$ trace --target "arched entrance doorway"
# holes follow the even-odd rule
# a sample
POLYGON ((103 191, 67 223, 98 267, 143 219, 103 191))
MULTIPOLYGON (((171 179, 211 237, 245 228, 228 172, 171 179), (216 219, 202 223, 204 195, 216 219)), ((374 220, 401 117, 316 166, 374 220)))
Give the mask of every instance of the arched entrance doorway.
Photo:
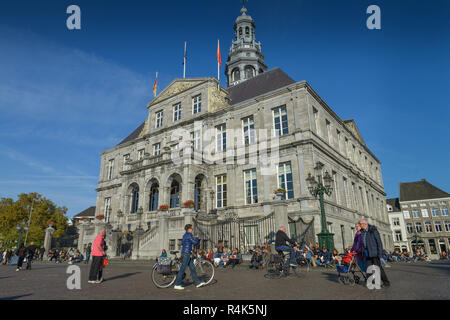
POLYGON ((169 204, 170 208, 178 208, 180 207, 181 189, 182 181, 180 175, 176 174, 174 174, 169 178, 168 182, 170 185, 170 202, 169 204))
POLYGON ((206 188, 206 178, 203 174, 199 174, 201 175, 196 176, 195 180, 194 193, 194 198, 195 206, 194 208, 197 213, 200 210, 206 210, 206 203, 204 197, 205 192, 206 188))

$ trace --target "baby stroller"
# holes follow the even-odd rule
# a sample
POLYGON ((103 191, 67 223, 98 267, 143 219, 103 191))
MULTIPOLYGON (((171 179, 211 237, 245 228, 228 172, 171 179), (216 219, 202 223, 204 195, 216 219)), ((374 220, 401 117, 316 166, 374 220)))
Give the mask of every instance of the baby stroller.
POLYGON ((366 282, 367 278, 365 274, 357 263, 356 258, 356 252, 351 252, 344 255, 342 260, 343 265, 336 264, 337 271, 338 273, 339 281, 345 285, 353 286, 355 284, 359 284, 362 278, 357 274, 360 273, 366 282))

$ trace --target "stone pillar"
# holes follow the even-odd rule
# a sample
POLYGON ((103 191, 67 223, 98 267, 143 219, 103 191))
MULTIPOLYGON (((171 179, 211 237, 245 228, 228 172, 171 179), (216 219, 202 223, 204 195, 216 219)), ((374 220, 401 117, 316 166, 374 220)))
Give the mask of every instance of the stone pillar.
POLYGON ((158 232, 159 236, 159 240, 160 250, 164 249, 168 250, 169 244, 169 232, 168 234, 169 228, 169 223, 168 225, 169 216, 167 212, 161 212, 158 214, 159 222, 159 228, 158 232))
POLYGON ((184 208, 182 209, 182 213, 184 216, 184 225, 188 224, 192 224, 193 226, 193 219, 195 216, 196 215, 193 209, 189 208, 184 208))
POLYGON ((46 230, 45 238, 44 243, 45 252, 48 253, 51 248, 52 238, 53 232, 56 230, 51 226, 49 226, 46 230))
MULTIPOLYGON (((80 252, 84 253, 84 241, 86 229, 87 225, 83 222, 82 221, 78 227, 79 231, 78 243, 78 247, 77 247, 80 252)), ((47 237, 47 232, 46 234, 46 239, 47 237)))
POLYGON ((289 225, 288 214, 288 210, 287 212, 288 205, 286 201, 281 199, 281 197, 277 197, 279 198, 275 200, 272 203, 272 207, 274 211, 275 217, 275 226, 277 230, 282 226, 286 227, 286 230, 288 235, 290 234, 289 225))
POLYGON ((94 230, 95 236, 95 237, 104 229, 106 229, 105 225, 106 225, 104 221, 102 220, 95 220, 94 222, 95 228, 95 232, 94 230))
POLYGON ((115 255, 116 249, 116 243, 114 235, 114 232, 112 232, 112 225, 109 223, 108 222, 105 226, 106 232, 106 236, 105 240, 107 248, 108 248, 107 253, 107 254, 111 256, 115 255))

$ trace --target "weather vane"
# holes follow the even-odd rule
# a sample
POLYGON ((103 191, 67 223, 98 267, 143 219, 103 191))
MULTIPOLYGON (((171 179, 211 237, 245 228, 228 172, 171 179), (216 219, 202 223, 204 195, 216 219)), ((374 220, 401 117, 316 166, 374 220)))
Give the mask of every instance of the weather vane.
POLYGON ((248 0, 241 0, 242 4, 242 7, 245 7, 245 2, 248 2, 248 0))

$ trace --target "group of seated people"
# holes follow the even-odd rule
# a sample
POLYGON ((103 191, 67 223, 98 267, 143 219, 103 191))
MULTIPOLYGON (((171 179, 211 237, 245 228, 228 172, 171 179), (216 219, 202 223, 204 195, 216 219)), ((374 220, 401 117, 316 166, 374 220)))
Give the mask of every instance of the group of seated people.
POLYGON ((69 250, 61 250, 55 249, 49 250, 48 257, 49 261, 53 261, 53 260, 57 263, 68 262, 68 264, 73 264, 82 262, 84 259, 84 257, 79 250, 75 250, 74 248, 70 248, 69 250))
POLYGON ((215 267, 221 266, 224 268, 231 265, 233 269, 238 263, 239 265, 242 261, 242 255, 238 248, 232 250, 229 248, 223 246, 223 243, 219 243, 218 245, 211 250, 202 250, 204 249, 199 250, 198 255, 199 258, 205 259, 213 263, 215 267))
POLYGON ((388 255, 388 257, 389 261, 398 262, 411 262, 426 261, 430 261, 430 259, 427 255, 427 254, 423 252, 423 249, 416 249, 414 254, 406 251, 402 252, 401 253, 399 249, 395 249, 393 253, 388 255))

